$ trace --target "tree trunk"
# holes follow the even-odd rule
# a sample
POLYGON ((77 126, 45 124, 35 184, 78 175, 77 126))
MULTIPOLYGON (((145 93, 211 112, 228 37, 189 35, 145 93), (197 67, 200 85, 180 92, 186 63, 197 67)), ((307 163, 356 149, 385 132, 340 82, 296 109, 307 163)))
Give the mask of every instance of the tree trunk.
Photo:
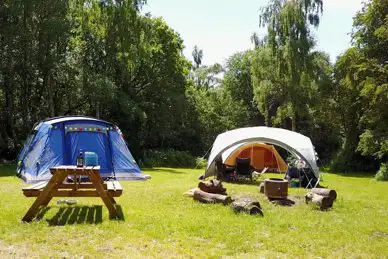
POLYGON ((48 103, 49 107, 50 117, 54 117, 55 115, 54 102, 53 87, 51 77, 50 71, 48 71, 47 80, 48 99, 48 103))
POLYGON ((296 131, 296 113, 294 110, 293 115, 291 118, 291 123, 292 131, 296 131))
POLYGON ((248 213, 251 215, 259 215, 263 216, 263 213, 260 206, 259 202, 257 202, 249 200, 237 200, 233 202, 232 202, 230 206, 236 213, 243 212, 248 213))
POLYGON ((12 139, 14 135, 14 91, 10 76, 12 72, 11 70, 11 66, 9 66, 7 70, 8 73, 4 73, 4 85, 5 105, 4 109, 5 113, 5 127, 7 136, 12 139))
POLYGON ((100 118, 100 111, 99 102, 97 101, 95 101, 96 114, 96 118, 100 118))
POLYGON ((215 194, 209 193, 199 190, 196 190, 195 189, 193 198, 198 201, 206 203, 221 203, 225 205, 227 205, 231 203, 232 201, 231 197, 229 196, 219 194, 215 194))
POLYGON ((312 203, 313 203, 320 207, 321 210, 325 210, 331 208, 333 204, 333 200, 331 197, 319 195, 312 192, 310 192, 305 195, 305 200, 307 204, 312 203))
POLYGON ((199 189, 205 192, 210 193, 221 194, 226 195, 226 188, 224 188, 221 182, 215 179, 212 179, 214 180, 199 182, 198 186, 199 188, 199 189))
POLYGON ((329 197, 334 201, 336 200, 337 194, 335 190, 332 190, 324 188, 312 188, 311 192, 312 192, 319 195, 327 197, 329 197))
POLYGON ((31 54, 31 51, 29 47, 29 43, 32 39, 29 39, 27 18, 29 9, 29 2, 25 0, 23 11, 23 29, 24 33, 23 40, 23 60, 22 65, 23 71, 22 75, 23 83, 21 100, 23 101, 22 115, 23 117, 23 123, 22 127, 23 127, 25 132, 28 132, 30 129, 30 101, 31 97, 30 84, 30 76, 31 66, 29 60, 29 54, 31 54))
POLYGON ((261 193, 265 194, 263 193, 265 193, 264 185, 265 187, 264 182, 262 182, 259 187, 260 194, 261 193))

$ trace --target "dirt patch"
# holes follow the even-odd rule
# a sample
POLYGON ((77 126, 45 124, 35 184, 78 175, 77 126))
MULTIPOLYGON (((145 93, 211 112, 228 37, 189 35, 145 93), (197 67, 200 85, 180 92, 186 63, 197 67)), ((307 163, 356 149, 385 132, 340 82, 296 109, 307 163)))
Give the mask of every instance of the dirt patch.
POLYGON ((26 246, 22 245, 9 245, 4 242, 1 239, 0 242, 0 258, 27 258, 25 257, 32 258, 36 258, 39 256, 33 255, 31 253, 31 252, 26 246))
POLYGON ((375 231, 376 232, 373 232, 371 236, 374 237, 387 237, 388 239, 388 233, 375 231))

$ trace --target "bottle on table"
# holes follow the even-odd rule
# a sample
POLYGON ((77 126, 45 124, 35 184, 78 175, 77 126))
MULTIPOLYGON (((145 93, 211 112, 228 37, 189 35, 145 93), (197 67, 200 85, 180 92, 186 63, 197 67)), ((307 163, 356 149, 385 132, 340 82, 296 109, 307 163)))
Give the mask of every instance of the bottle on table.
POLYGON ((76 166, 79 167, 83 167, 84 165, 84 152, 83 154, 82 150, 80 150, 79 154, 76 159, 76 166))

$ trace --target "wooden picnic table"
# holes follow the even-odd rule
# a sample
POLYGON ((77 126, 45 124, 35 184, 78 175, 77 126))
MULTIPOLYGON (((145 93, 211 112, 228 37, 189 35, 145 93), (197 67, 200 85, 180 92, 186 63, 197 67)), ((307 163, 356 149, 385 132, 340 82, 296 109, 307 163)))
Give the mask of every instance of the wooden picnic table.
POLYGON ((100 166, 94 166, 78 167, 70 165, 61 166, 50 168, 52 176, 48 182, 43 182, 23 188, 23 192, 26 197, 37 197, 36 199, 25 215, 22 220, 29 223, 37 214, 41 207, 47 206, 53 197, 100 197, 108 209, 110 217, 118 217, 117 211, 114 205, 116 202, 113 198, 122 195, 122 187, 118 181, 110 181, 104 182, 100 175, 100 166), (81 176, 87 176, 90 182, 81 182, 81 176), (67 180, 69 176, 72 176, 72 182, 68 183, 67 180))

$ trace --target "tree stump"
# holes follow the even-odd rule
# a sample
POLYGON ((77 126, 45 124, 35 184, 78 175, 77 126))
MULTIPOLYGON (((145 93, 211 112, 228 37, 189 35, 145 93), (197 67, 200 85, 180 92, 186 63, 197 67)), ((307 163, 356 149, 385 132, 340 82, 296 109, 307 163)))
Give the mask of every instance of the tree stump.
POLYGON ((226 188, 224 188, 222 184, 219 180, 213 179, 214 180, 199 182, 198 186, 199 188, 199 189, 205 192, 210 193, 221 194, 226 195, 226 188))
POLYGON ((258 215, 263 216, 263 213, 259 202, 257 201, 253 201, 248 199, 244 199, 242 200, 237 200, 231 203, 230 207, 237 213, 243 212, 248 213, 251 215, 258 215))
POLYGON ((313 203, 320 207, 321 210, 326 210, 332 207, 333 203, 333 199, 332 198, 328 196, 324 196, 311 192, 310 192, 305 195, 306 204, 313 203))
POLYGON ((265 193, 264 188, 264 182, 260 184, 259 189, 260 193, 264 193, 263 194, 265 193))
POLYGON ((231 203, 232 202, 232 198, 229 196, 218 194, 208 193, 201 190, 195 190, 194 193, 193 199, 204 203, 221 203, 225 205, 227 205, 231 203))
POLYGON ((319 195, 329 197, 334 201, 336 200, 337 194, 335 190, 332 190, 324 188, 312 188, 311 192, 312 192, 319 195))
POLYGON ((273 178, 269 178, 271 179, 265 179, 264 182, 264 191, 265 195, 269 198, 287 198, 288 194, 288 181, 283 179, 273 178))

